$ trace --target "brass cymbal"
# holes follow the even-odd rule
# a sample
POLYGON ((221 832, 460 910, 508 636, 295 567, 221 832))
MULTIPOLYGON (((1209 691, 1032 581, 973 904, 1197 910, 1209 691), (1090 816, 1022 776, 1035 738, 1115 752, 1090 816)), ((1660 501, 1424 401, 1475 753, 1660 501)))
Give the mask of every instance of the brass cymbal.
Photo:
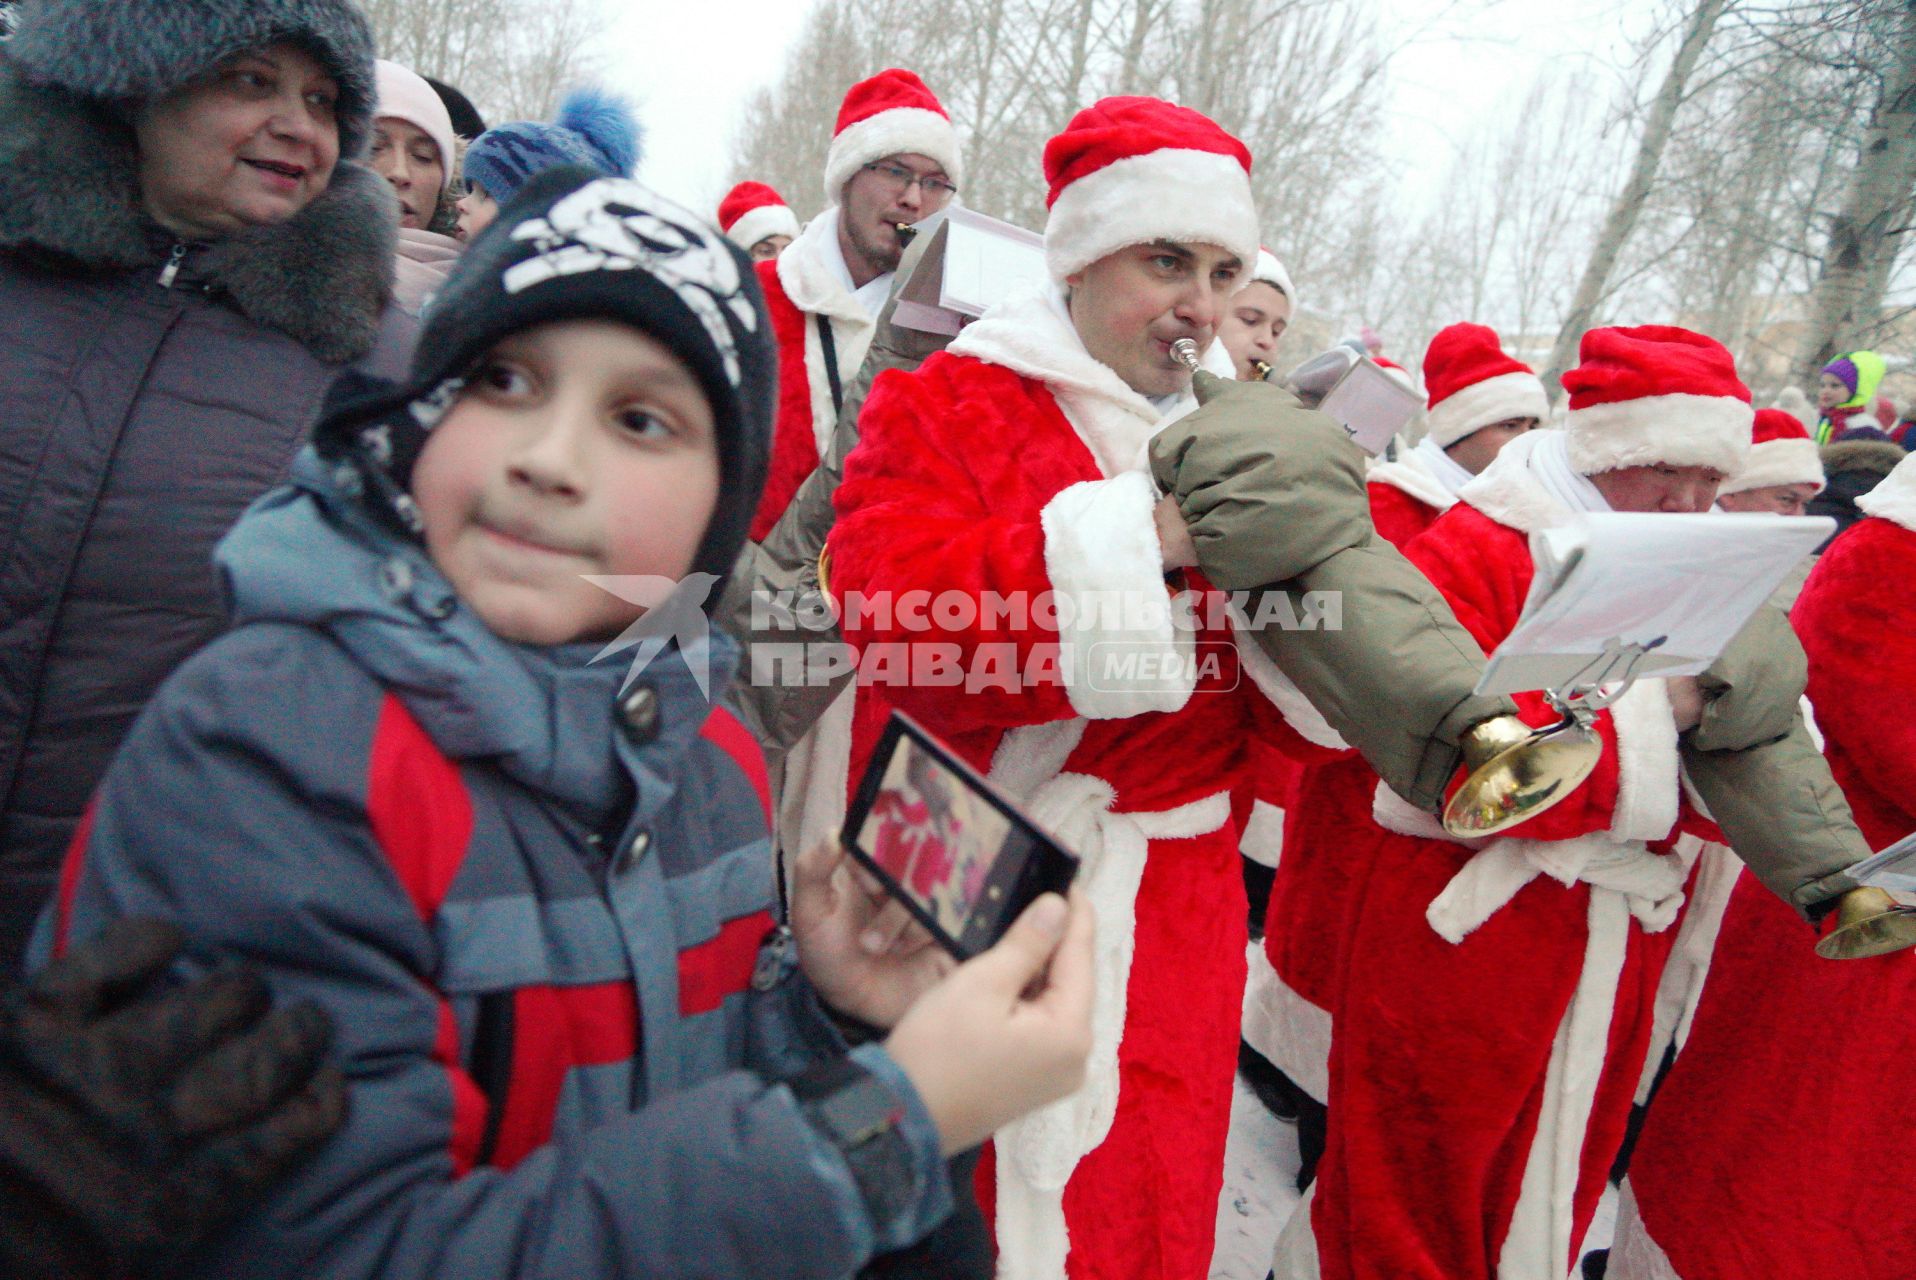
POLYGON ((1565 798, 1593 771, 1602 754, 1601 739, 1594 730, 1572 720, 1547 730, 1534 730, 1515 716, 1504 715, 1480 723, 1467 732, 1461 744, 1469 775, 1443 811, 1443 825, 1449 833, 1465 838, 1493 835, 1543 812, 1565 798))
POLYGON ((1901 906, 1882 888, 1863 886, 1844 893, 1837 906, 1838 926, 1815 945, 1816 953, 1826 959, 1857 959, 1887 954, 1916 945, 1916 909, 1901 906))

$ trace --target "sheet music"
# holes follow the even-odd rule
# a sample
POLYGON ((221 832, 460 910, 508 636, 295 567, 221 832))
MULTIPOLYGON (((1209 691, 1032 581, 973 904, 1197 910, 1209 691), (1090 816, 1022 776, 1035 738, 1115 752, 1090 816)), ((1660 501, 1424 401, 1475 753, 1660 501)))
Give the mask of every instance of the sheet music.
POLYGON ((1358 359, 1324 396, 1318 408, 1343 424, 1359 447, 1372 456, 1379 455, 1422 404, 1422 399, 1390 376, 1382 367, 1367 359, 1358 359))
POLYGON ((1851 868, 1850 873, 1859 883, 1883 888, 1895 892, 1916 892, 1916 833, 1911 833, 1851 868))
POLYGON ((961 207, 945 211, 910 278, 902 285, 894 305, 893 323, 920 331, 955 335, 964 323, 1010 295, 1047 280, 1042 236, 961 207))
MULTIPOLYGON (((1568 525, 1531 534, 1531 549, 1536 571, 1520 623, 1497 649, 1477 687, 1480 693, 1512 693, 1587 683, 1605 653, 1615 658, 1632 645, 1648 648, 1635 670, 1641 676, 1689 676, 1705 671, 1787 574, 1835 530, 1828 518, 1710 512, 1705 514, 1600 513, 1581 516, 1568 525)), ((1621 662, 1608 674, 1624 674, 1621 662)))

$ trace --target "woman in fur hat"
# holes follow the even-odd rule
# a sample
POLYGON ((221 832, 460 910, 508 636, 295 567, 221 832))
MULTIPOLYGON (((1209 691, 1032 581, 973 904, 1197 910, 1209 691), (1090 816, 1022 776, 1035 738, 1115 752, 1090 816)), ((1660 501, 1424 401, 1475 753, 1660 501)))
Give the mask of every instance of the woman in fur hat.
POLYGON ((349 159, 364 154, 374 98, 372 33, 348 0, 26 0, 0 56, 0 544, 0 963, 14 964, 89 795, 134 716, 168 673, 223 626, 210 549, 250 501, 283 477, 329 382, 348 365, 391 376, 406 368, 412 321, 389 306, 398 219, 390 186, 349 159))

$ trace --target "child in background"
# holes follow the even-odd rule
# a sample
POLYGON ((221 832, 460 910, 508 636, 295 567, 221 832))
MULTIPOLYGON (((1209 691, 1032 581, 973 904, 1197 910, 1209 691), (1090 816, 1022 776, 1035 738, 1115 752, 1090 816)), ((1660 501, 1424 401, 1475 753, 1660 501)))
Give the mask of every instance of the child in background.
POLYGON ((919 935, 883 951, 862 944, 879 909, 835 852, 816 848, 795 861, 789 927, 775 927, 764 764, 743 726, 719 705, 736 654, 722 634, 691 634, 641 667, 596 658, 646 611, 626 601, 659 582, 720 585, 740 548, 763 481, 774 397, 772 338, 747 258, 698 218, 633 182, 566 168, 533 179, 454 268, 404 388, 359 385, 338 396, 286 485, 257 503, 219 548, 237 627, 179 670, 143 714, 95 798, 33 949, 37 964, 127 914, 172 917, 200 946, 197 964, 240 959, 263 971, 278 1001, 314 1000, 335 1018, 352 1111, 343 1131, 261 1208, 190 1260, 193 1274, 306 1277, 841 1277, 928 1234, 952 1204, 944 1158, 1079 1084, 1089 1043, 1090 919, 1083 904, 1041 899, 990 953, 958 969, 919 935), (848 1051, 828 1014, 890 1030, 887 1039, 848 1051))
POLYGON ((1840 357, 1826 365, 1820 373, 1817 404, 1822 415, 1812 435, 1819 446, 1841 438, 1845 431, 1860 428, 1875 429, 1876 425, 1867 408, 1885 376, 1886 366, 1881 356, 1872 351, 1856 351, 1840 357))
POLYGON ((582 166, 606 177, 632 177, 640 158, 643 131, 629 103, 608 91, 590 87, 575 90, 564 97, 554 122, 523 121, 503 124, 488 130, 470 143, 462 169, 468 192, 458 202, 457 237, 470 241, 482 232, 525 183, 538 174, 555 167, 582 166))

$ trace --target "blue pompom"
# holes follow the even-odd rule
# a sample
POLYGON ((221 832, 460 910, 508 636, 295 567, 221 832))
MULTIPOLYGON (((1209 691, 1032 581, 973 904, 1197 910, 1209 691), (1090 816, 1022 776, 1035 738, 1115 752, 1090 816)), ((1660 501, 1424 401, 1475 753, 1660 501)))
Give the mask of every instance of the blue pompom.
POLYGON ((556 122, 561 127, 579 134, 606 160, 614 174, 631 177, 640 159, 643 130, 631 105, 625 99, 602 88, 584 87, 569 92, 561 103, 556 122))

